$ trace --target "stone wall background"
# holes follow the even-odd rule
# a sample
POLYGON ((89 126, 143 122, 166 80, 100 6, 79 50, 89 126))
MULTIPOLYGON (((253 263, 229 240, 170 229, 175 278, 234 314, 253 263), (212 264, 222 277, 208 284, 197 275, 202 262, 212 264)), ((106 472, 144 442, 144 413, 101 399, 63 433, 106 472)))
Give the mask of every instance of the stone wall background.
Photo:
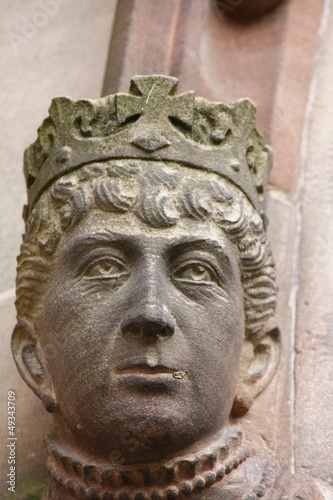
MULTIPOLYGON (((283 349, 279 371, 269 390, 260 395, 250 414, 270 446, 291 469, 307 472, 333 485, 333 216, 333 0, 286 0, 277 10, 246 26, 232 23, 214 7, 210 0, 120 0, 116 10, 116 0, 0 0, 0 59, 2 71, 2 84, 0 89, 2 146, 0 152, 0 330, 0 472, 6 468, 7 452, 5 448, 7 389, 17 392, 18 484, 27 481, 34 485, 44 468, 43 438, 50 430, 51 420, 39 401, 25 385, 18 374, 10 353, 10 334, 15 323, 14 296, 15 267, 23 226, 21 215, 25 192, 22 170, 22 157, 25 147, 35 140, 37 128, 45 118, 52 96, 69 95, 74 98, 98 97, 103 93, 127 90, 130 76, 137 73, 166 73, 180 77, 180 90, 195 89, 197 95, 227 102, 246 95, 252 97, 258 105, 258 128, 264 132, 266 141, 274 146, 275 156, 268 197, 269 230, 276 262, 280 293, 277 317, 282 333, 283 349), (110 66, 103 86, 103 80, 107 59, 110 66)), ((6 488, 0 476, 0 496, 6 488)))

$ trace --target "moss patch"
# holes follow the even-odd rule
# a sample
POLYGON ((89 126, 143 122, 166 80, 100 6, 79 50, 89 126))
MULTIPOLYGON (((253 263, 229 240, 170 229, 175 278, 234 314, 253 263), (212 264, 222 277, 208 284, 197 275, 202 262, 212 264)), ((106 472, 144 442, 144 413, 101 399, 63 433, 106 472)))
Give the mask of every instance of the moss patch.
POLYGON ((16 489, 15 493, 9 491, 0 493, 0 500, 45 500, 48 481, 49 479, 48 475, 45 470, 45 472, 41 472, 32 478, 23 480, 17 482, 16 489))

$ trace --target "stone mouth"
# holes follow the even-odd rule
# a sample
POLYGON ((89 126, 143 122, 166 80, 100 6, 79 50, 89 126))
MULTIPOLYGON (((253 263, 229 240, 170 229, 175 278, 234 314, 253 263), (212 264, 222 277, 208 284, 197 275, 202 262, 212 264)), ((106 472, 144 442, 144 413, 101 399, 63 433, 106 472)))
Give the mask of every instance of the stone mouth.
POLYGON ((186 373, 184 371, 180 371, 174 368, 167 367, 163 365, 150 366, 146 364, 135 364, 115 370, 115 374, 122 382, 136 387, 146 386, 169 386, 182 380, 186 377, 186 373))
POLYGON ((114 371, 118 375, 136 374, 140 375, 140 374, 152 376, 162 374, 167 374, 172 375, 176 373, 186 373, 184 372, 179 372, 179 370, 162 365, 150 366, 144 363, 140 363, 134 364, 124 366, 119 368, 114 371))

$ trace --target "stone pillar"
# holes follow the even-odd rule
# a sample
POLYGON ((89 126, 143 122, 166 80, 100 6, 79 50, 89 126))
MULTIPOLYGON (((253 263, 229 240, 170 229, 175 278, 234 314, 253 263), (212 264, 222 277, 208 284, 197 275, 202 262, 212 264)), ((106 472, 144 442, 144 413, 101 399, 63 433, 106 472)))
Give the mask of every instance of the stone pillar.
POLYGON ((332 88, 333 80, 333 35, 332 31, 333 19, 333 3, 327 1, 321 28, 311 96, 308 112, 308 122, 305 130, 298 200, 301 232, 299 237, 298 262, 298 287, 296 317, 295 364, 296 385, 295 390, 295 462, 296 468, 323 479, 333 485, 333 428, 332 424, 333 406, 333 288, 333 150, 332 144, 333 122, 332 88))

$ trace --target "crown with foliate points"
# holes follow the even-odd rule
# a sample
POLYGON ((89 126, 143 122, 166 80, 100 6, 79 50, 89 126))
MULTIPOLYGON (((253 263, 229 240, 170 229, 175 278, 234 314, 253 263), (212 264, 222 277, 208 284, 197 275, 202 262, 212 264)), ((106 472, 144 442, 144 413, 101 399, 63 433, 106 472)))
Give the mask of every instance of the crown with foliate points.
POLYGON ((133 77, 128 93, 120 93, 94 100, 83 100, 75 101, 67 97, 53 98, 49 114, 38 131, 38 139, 25 151, 24 168, 28 192, 28 214, 42 193, 58 178, 92 162, 101 162, 113 159, 135 159, 176 162, 182 165, 217 173, 230 181, 242 190, 258 212, 262 211, 263 191, 271 163, 270 148, 263 145, 263 139, 255 127, 256 108, 250 99, 241 99, 229 105, 195 97, 193 91, 176 95, 178 80, 174 77, 150 75, 133 77))

